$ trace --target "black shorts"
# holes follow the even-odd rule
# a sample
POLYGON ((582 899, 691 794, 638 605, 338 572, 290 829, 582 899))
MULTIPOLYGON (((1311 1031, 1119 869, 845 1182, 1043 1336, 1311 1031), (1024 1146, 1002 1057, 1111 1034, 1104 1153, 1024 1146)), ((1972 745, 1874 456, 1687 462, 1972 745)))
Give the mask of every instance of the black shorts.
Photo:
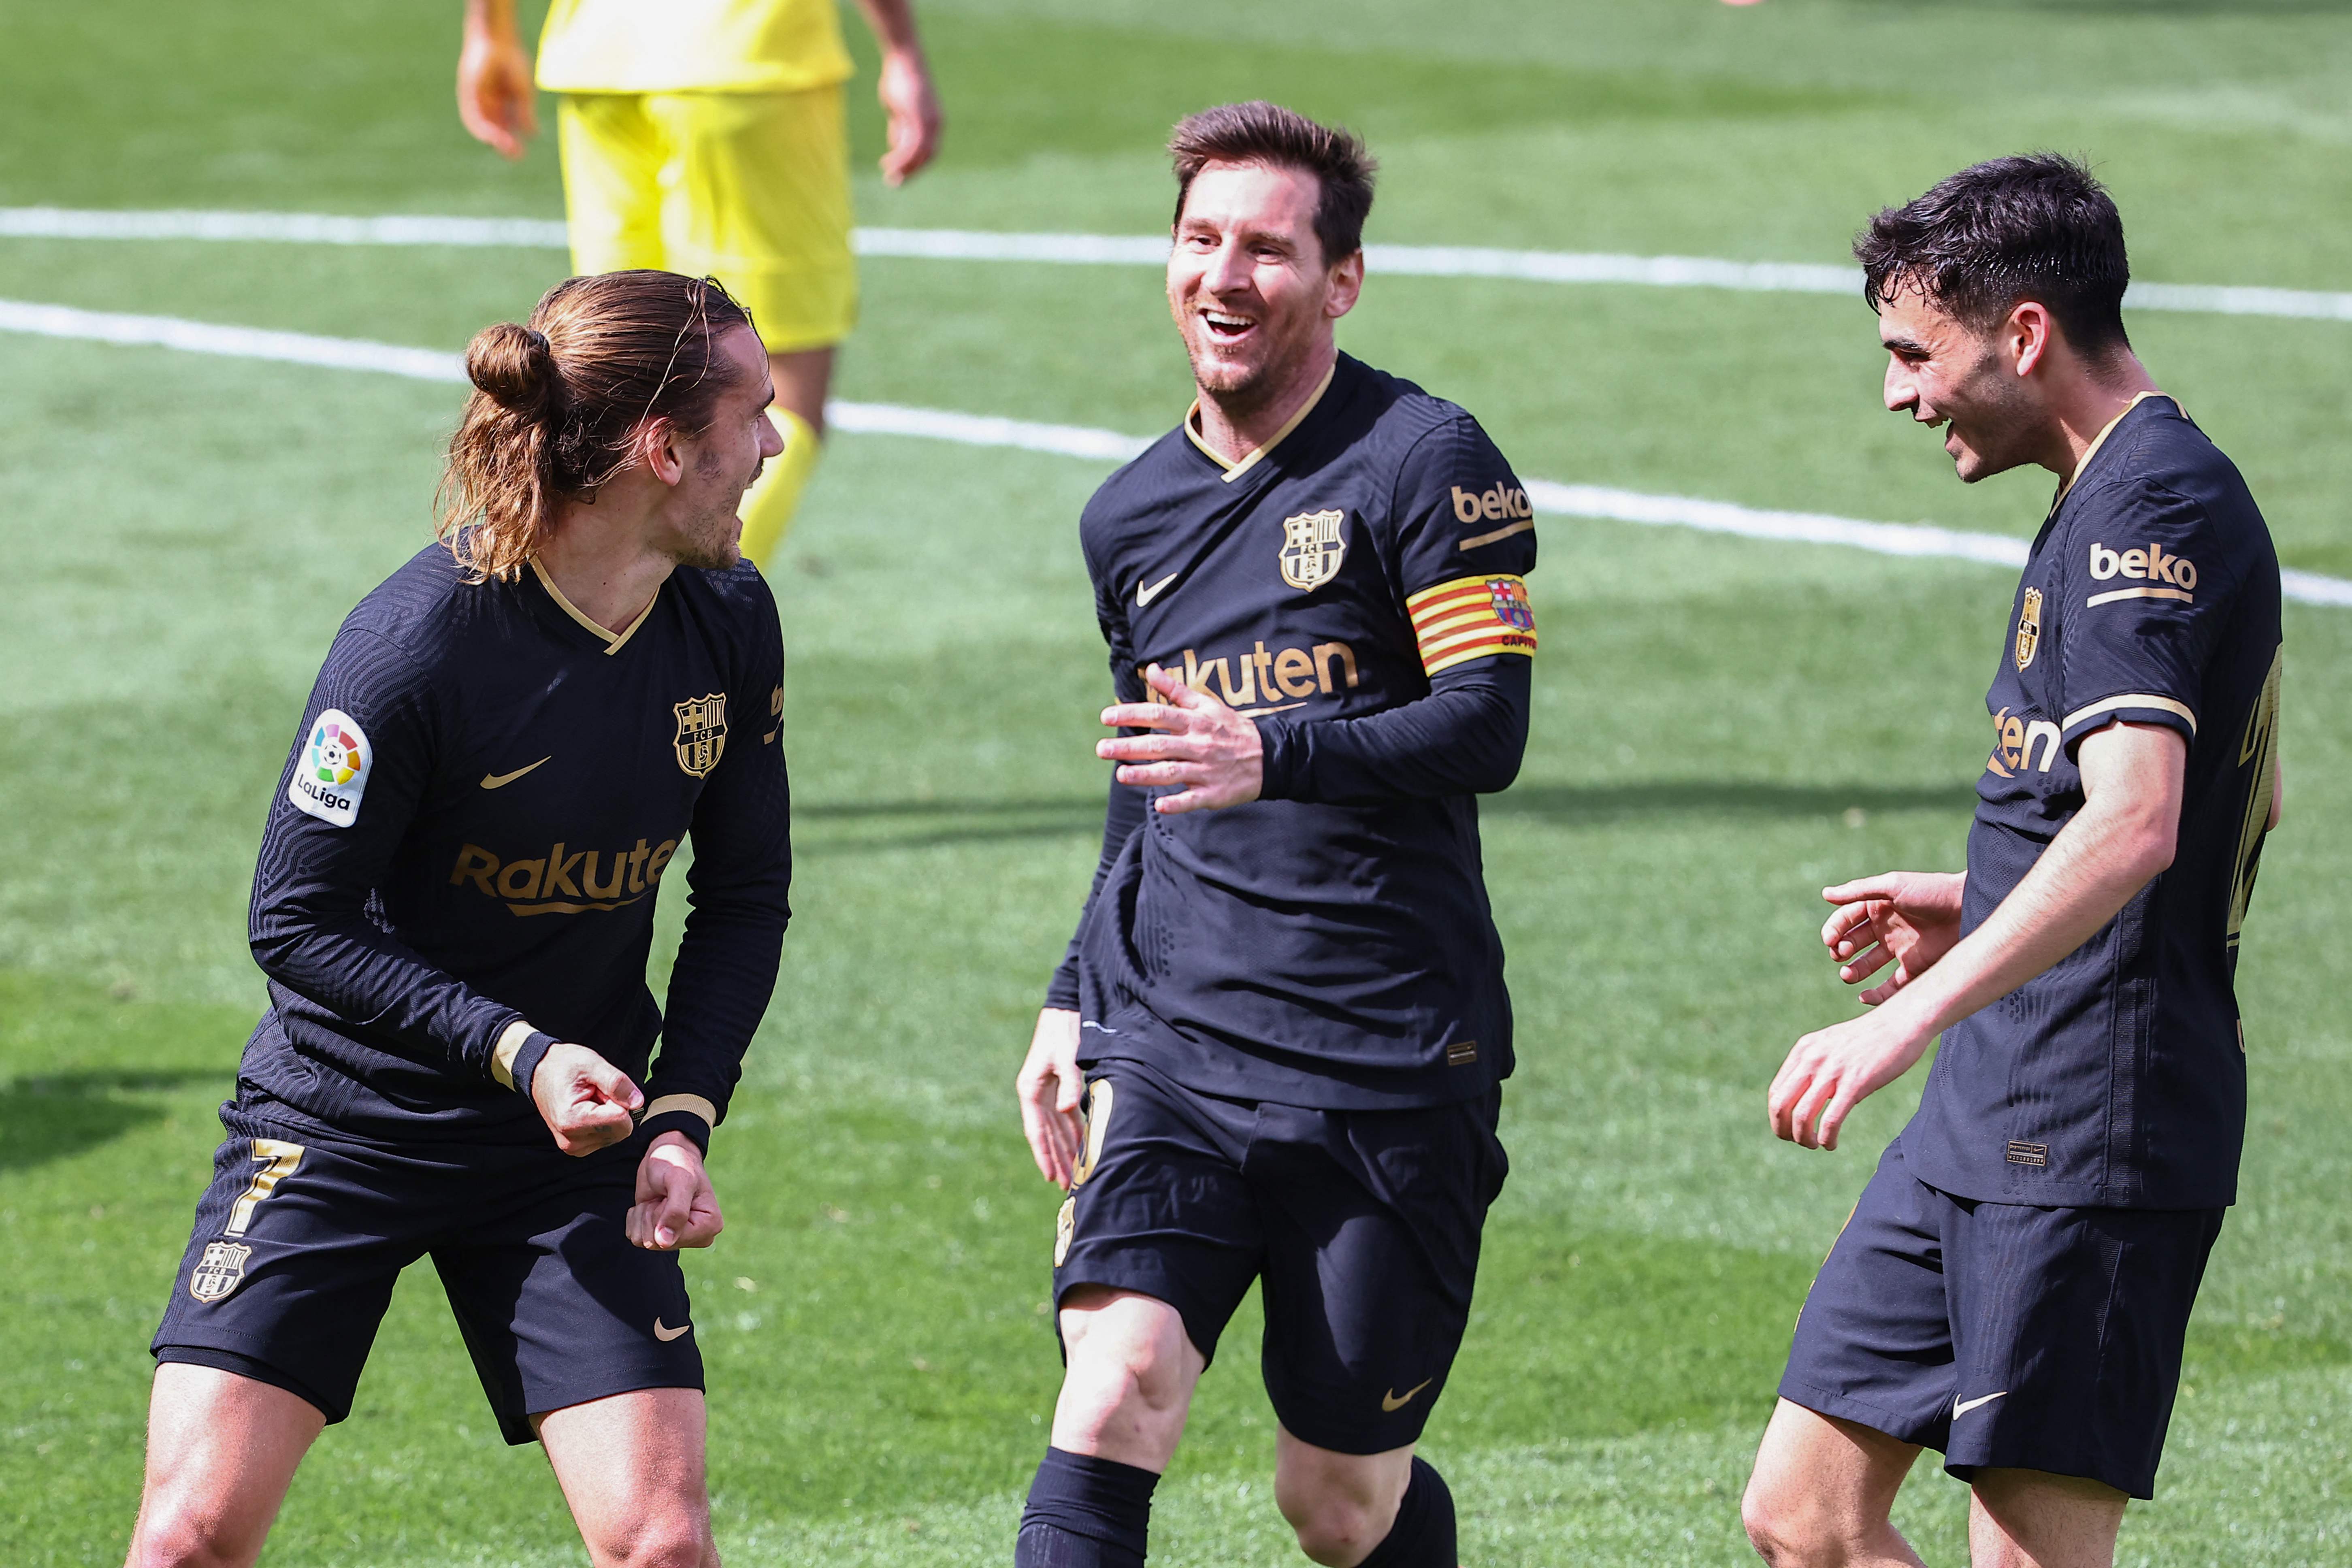
POLYGON ((553 1148, 417 1143, 395 1149, 336 1140, 253 1116, 231 1103, 220 1114, 228 1137, 215 1153, 215 1177, 198 1204, 193 1236, 152 1349, 158 1360, 217 1367, 287 1389, 319 1408, 331 1424, 344 1419, 399 1271, 430 1254, 502 1433, 511 1445, 532 1442, 531 1415, 646 1387, 704 1387, 687 1294, 677 1254, 638 1249, 623 1234, 642 1145, 637 1140, 579 1159, 553 1148))
POLYGON ((1109 1062, 1090 1075, 1080 1178, 1060 1216, 1054 1279, 1055 1303, 1079 1285, 1107 1286, 1148 1294, 1175 1307, 1194 1346, 1213 1359, 1221 1333, 1255 1279, 1262 1279, 1265 1324, 1261 1363, 1268 1394, 1283 1426, 1307 1443, 1341 1453, 1373 1454, 1415 1443, 1443 1389, 1467 1321, 1485 1215, 1508 1170, 1496 1131, 1500 1089, 1455 1106, 1391 1111, 1324 1110, 1202 1096, 1129 1062, 1109 1062))
POLYGON ((1780 1394, 1787 1401, 1946 1453, 1948 1472, 1967 1480, 1980 1468, 2016 1468, 2097 1480, 2136 1498, 2149 1499, 2180 1374, 2187 1322, 2225 1211, 2027 1206, 1955 1198, 1910 1175, 1898 1141, 1889 1147, 1825 1262, 1801 1310, 1780 1394))

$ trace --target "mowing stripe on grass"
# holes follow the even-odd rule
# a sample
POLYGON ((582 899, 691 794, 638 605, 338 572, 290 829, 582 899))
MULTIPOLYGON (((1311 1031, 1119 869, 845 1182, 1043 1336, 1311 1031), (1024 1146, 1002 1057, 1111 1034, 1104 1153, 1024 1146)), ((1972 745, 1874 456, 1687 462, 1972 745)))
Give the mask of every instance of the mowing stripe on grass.
MULTIPOLYGON (((1881 523, 1822 514, 1762 510, 1707 500, 1530 479, 1526 486, 1536 505, 1557 515, 1693 529, 1771 541, 1833 544, 1898 556, 1953 558, 2007 566, 2022 565, 2028 550, 2024 541, 1914 524, 1881 523)), ((440 383, 467 384, 462 355, 371 342, 0 300, 0 331, 373 372, 440 383)), ((830 424, 844 432, 913 437, 1116 462, 1133 458, 1153 439, 1106 430, 890 405, 835 401, 828 407, 830 424)), ((2352 606, 2352 581, 2288 570, 2282 574, 2286 596, 2307 603, 2352 606)))
MULTIPOLYGON (((108 210, 0 207, 0 237, 126 240, 181 239, 369 246, 497 247, 565 249, 566 226, 559 220, 415 216, 355 216, 288 213, 183 210, 108 210)), ((1376 244, 1366 247, 1367 265, 1375 273, 1433 277, 1481 277, 1561 284, 1611 284, 1773 292, 1858 295, 1862 275, 1851 266, 1750 262, 1703 258, 1376 244)), ((1170 245, 1165 237, 861 227, 852 237, 862 256, 966 261, 1161 267, 1170 245)), ((2126 293, 2126 306, 2139 310, 2352 321, 2352 293, 2270 288, 2137 282, 2126 293)))

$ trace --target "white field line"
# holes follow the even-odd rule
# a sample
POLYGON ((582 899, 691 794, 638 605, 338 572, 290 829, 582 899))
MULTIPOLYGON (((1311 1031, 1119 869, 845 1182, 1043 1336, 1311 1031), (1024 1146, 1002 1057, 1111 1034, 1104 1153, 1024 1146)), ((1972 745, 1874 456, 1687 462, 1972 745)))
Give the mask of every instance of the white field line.
MULTIPOLYGON (((2021 540, 1916 524, 1881 523, 1822 514, 1760 510, 1718 501, 1530 479, 1525 485, 1537 507, 1556 515, 1692 529, 1763 540, 1840 545, 1896 556, 1952 558, 2012 567, 2023 564, 2028 546, 2021 540)), ((0 331, 385 374, 445 384, 467 383, 461 355, 371 342, 0 300, 0 331)), ((938 439, 981 447, 1012 447, 1109 462, 1126 461, 1147 447, 1152 439, 1106 430, 890 405, 835 401, 828 408, 829 421, 841 431, 938 439)), ((2281 574, 2286 597, 2314 604, 2352 606, 2352 581, 2287 570, 2281 574)))
MULTIPOLYGON (((499 247, 564 249, 567 233, 562 221, 420 216, 358 216, 266 212, 134 211, 0 207, 0 237, 135 240, 181 239, 371 246, 499 247)), ((1367 247, 1367 266, 1376 273, 1435 277, 1480 277, 1563 284, 1607 284, 1857 296, 1862 275, 1852 267, 1801 263, 1759 263, 1702 258, 1375 244, 1367 247)), ((1169 248, 1165 237, 861 227, 853 236, 859 255, 942 260, 1160 267, 1169 248)), ((2141 282, 2132 285, 2125 302, 2132 309, 2352 321, 2352 293, 2244 287, 2141 282)))

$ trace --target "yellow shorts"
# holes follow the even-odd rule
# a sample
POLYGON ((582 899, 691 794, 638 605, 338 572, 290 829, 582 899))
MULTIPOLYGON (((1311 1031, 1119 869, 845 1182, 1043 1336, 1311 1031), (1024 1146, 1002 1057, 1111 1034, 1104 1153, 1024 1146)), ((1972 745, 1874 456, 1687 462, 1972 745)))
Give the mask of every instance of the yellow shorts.
POLYGON ((829 346, 845 339, 856 321, 858 289, 850 242, 852 218, 844 93, 838 85, 785 93, 567 94, 561 100, 559 137, 574 270, 583 274, 643 267, 717 279, 750 310, 766 347, 778 353, 829 346))

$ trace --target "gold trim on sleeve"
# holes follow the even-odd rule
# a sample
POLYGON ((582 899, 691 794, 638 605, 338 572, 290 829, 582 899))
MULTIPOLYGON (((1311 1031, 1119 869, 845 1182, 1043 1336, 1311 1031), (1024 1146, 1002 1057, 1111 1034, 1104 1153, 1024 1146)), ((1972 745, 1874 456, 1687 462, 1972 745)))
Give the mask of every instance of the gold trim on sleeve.
POLYGON ((688 1111, 698 1116, 709 1127, 714 1127, 719 1114, 713 1102, 698 1095, 681 1093, 662 1096, 650 1102, 640 1118, 641 1121, 672 1111, 688 1111))
POLYGON ((1535 519, 1527 517, 1492 531, 1460 541, 1457 545, 1457 551, 1467 552, 1535 528, 1535 519))
POLYGON ((2112 602, 2137 598, 2167 599, 2193 604, 2193 594, 2179 588, 2148 586, 2110 591, 2092 595, 2086 601, 2086 608, 2098 606, 2112 602))
POLYGON ((2116 696, 2075 710, 2063 721, 2061 730, 2071 730, 2082 721, 2125 708, 2149 708, 2175 714, 2186 721, 2193 737, 2197 727, 2196 715, 2188 706, 2172 699, 2152 694, 2138 693, 2116 696))
POLYGON ((494 1078, 502 1086, 511 1089, 517 1088, 513 1074, 514 1059, 535 1029, 527 1020, 516 1019, 502 1032, 493 1052, 491 1066, 494 1078))

